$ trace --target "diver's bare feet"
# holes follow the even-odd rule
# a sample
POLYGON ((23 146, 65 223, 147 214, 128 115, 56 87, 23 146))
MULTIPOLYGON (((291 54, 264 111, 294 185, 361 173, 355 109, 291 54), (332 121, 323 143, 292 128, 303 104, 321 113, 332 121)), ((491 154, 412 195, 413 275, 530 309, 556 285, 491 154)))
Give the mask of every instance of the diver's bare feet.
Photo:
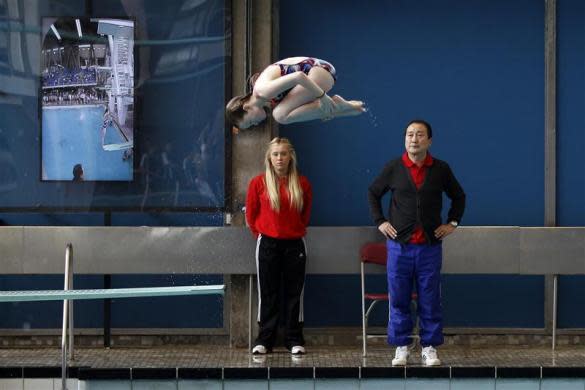
POLYGON ((318 100, 318 106, 321 112, 323 121, 327 121, 334 118, 339 109, 335 101, 329 96, 325 94, 320 98, 318 100))
POLYGON ((338 95, 333 95, 332 99, 336 104, 338 110, 334 114, 335 117, 342 116, 352 116, 359 115, 366 111, 364 102, 356 100, 352 100, 348 101, 338 95))

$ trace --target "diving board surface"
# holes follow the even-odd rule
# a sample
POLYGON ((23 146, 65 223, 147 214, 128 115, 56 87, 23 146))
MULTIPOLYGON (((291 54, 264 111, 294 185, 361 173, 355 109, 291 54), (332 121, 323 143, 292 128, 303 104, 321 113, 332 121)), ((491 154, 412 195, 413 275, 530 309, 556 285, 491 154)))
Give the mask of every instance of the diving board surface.
POLYGON ((122 298, 147 297, 160 296, 197 295, 223 295, 225 291, 225 285, 208 285, 206 286, 184 286, 162 287, 129 288, 111 289, 67 290, 69 291, 62 290, 0 291, 0 302, 50 301, 99 299, 122 298))

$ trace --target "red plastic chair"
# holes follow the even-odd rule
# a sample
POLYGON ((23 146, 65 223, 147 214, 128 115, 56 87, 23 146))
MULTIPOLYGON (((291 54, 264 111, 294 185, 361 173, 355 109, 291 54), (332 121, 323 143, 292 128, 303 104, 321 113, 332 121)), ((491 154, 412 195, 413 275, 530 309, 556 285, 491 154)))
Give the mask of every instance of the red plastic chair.
MULTIPOLYGON (((378 302, 389 301, 389 296, 388 292, 366 292, 365 279, 365 269, 367 264, 386 267, 387 261, 387 248, 385 242, 365 243, 360 249, 361 269, 361 282, 362 304, 362 329, 363 351, 363 357, 367 356, 367 338, 388 337, 385 335, 367 333, 368 322, 368 318, 371 312, 378 302), (366 301, 370 302, 366 310, 366 301)), ((413 304, 416 306, 417 294, 413 292, 412 297, 413 304)))

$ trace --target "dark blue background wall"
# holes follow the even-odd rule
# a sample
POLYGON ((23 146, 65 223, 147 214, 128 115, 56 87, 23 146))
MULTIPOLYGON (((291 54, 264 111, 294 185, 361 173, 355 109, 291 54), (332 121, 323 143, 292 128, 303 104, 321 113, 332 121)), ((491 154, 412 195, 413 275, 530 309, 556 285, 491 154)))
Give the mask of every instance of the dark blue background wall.
MULTIPOLYGON (((558 4, 558 35, 557 68, 558 72, 557 83, 557 102, 558 106, 557 121, 558 184, 557 219, 559 226, 585 226, 585 163, 582 156, 585 149, 585 2, 578 0, 560 0, 558 4)), ((559 324, 563 327, 585 327, 585 276, 567 276, 559 278, 559 293, 562 299, 559 303, 559 324)))
POLYGON ((284 2, 281 6, 281 57, 296 55, 314 55, 330 60, 338 68, 339 78, 333 92, 348 98, 366 100, 372 115, 321 123, 294 124, 282 129, 281 133, 294 141, 298 149, 303 170, 310 175, 315 187, 315 209, 312 220, 315 225, 370 225, 364 191, 386 161, 403 153, 403 128, 411 118, 424 117, 434 126, 435 134, 432 152, 450 163, 468 195, 469 203, 463 222, 468 225, 505 225, 538 226, 543 224, 543 55, 543 4, 528 0, 512 2, 473 1, 417 1, 365 2, 358 7, 351 1, 338 1, 334 8, 325 2, 310 2, 311 13, 297 3, 284 2))
POLYGON ((585 175, 584 171, 585 163, 582 155, 585 148, 585 2, 578 0, 560 0, 558 4, 558 44, 557 63, 558 75, 557 80, 558 90, 557 94, 558 112, 557 132, 558 136, 558 200, 557 207, 559 226, 585 226, 585 175))
MULTIPOLYGON (((279 133, 295 143, 302 170, 314 185, 313 225, 371 225, 365 191, 385 162, 404 152, 403 128, 412 118, 424 118, 434 126, 432 154, 449 162, 467 194, 468 202, 463 225, 494 225, 543 226, 544 208, 544 3, 530 0, 509 2, 479 1, 375 1, 356 3, 352 1, 317 2, 282 2, 280 6, 280 58, 305 54, 329 60, 336 66, 339 76, 332 93, 366 101, 370 111, 360 117, 282 126, 279 133)), ((560 199, 572 198, 561 207, 559 218, 562 224, 583 225, 583 210, 585 206, 583 164, 579 154, 562 153, 563 148, 577 147, 582 151, 585 131, 583 104, 583 4, 577 1, 559 0, 559 106, 559 132, 566 126, 572 128, 560 138, 559 181, 560 199), (565 188, 579 186, 571 195, 565 188)), ((509 276, 460 276, 446 275, 442 278, 446 326, 472 326, 543 327, 544 278, 509 276)), ((336 317, 338 321, 357 324, 359 300, 352 306, 347 305, 331 316, 323 316, 323 305, 307 303, 307 321, 325 325, 324 317, 336 317)), ((563 284, 566 294, 561 296, 562 306, 585 310, 582 299, 575 300, 576 286, 574 282, 563 284)), ((343 288, 351 282, 332 278, 326 284, 345 303, 351 294, 343 288)), ((322 286, 321 277, 309 277, 308 286, 322 286)), ((585 326, 585 318, 573 315, 572 325, 585 326)))

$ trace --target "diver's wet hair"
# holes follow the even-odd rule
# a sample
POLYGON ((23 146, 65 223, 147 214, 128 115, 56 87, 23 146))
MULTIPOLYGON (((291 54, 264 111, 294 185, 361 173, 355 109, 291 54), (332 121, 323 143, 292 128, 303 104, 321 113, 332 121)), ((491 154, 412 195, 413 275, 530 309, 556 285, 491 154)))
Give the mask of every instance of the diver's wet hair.
POLYGON ((250 98, 252 93, 251 92, 247 94, 242 96, 236 96, 227 103, 225 112, 227 120, 231 125, 238 126, 242 120, 246 112, 243 107, 244 105, 250 98))
POLYGON ((248 101, 252 94, 253 88, 257 80, 260 75, 259 71, 250 76, 247 81, 249 92, 245 95, 236 96, 229 101, 226 106, 226 117, 229 123, 230 124, 237 127, 244 116, 246 112, 243 107, 246 102, 248 101))

